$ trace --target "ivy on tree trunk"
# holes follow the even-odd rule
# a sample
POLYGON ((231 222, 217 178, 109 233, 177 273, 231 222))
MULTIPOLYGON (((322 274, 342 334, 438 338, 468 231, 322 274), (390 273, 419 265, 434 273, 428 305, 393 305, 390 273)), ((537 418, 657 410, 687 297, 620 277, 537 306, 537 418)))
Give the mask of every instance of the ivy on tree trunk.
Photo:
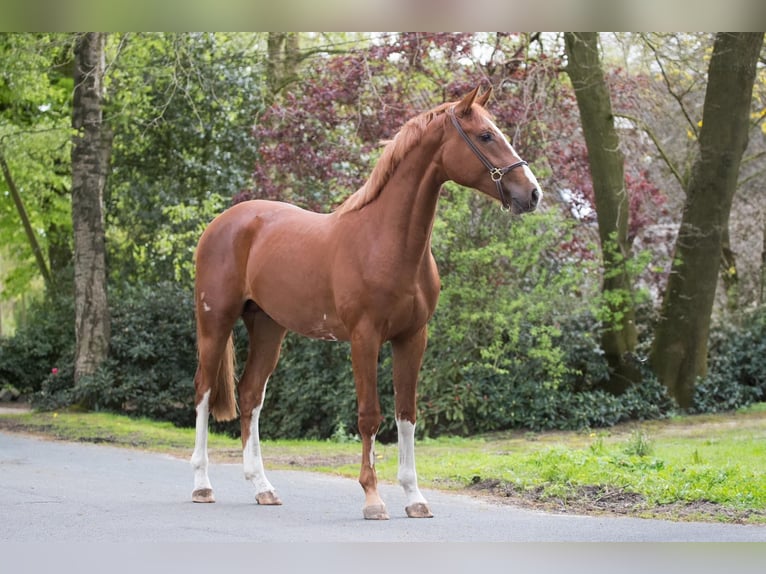
POLYGON ((76 383, 83 377, 94 373, 107 356, 110 336, 110 322, 107 295, 103 194, 111 143, 104 127, 102 111, 105 33, 85 33, 77 36, 74 52, 75 66, 74 74, 75 84, 72 123, 74 130, 72 152, 72 216, 74 239, 75 323, 76 342, 74 378, 76 383))

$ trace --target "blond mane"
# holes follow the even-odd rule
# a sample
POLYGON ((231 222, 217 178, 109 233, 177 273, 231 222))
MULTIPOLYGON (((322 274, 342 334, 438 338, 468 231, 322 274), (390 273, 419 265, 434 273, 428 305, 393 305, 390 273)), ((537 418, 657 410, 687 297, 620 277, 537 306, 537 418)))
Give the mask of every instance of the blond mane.
POLYGON ((335 210, 340 213, 346 213, 360 209, 377 198, 399 164, 410 151, 419 144, 428 125, 434 118, 443 113, 455 103, 445 103, 429 111, 420 114, 408 120, 392 139, 384 142, 385 146, 383 151, 368 179, 358 190, 351 195, 335 210))

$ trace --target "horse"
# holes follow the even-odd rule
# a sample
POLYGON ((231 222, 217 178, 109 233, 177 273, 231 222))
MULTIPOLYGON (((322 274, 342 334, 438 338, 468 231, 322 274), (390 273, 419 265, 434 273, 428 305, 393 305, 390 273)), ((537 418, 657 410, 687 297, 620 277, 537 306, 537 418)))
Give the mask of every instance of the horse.
POLYGON ((191 463, 194 474, 193 502, 211 503, 216 501, 208 475, 207 433, 210 413, 217 421, 235 420, 239 406, 245 478, 254 484, 256 502, 261 505, 282 505, 264 470, 259 438, 259 420, 268 381, 277 364, 283 339, 288 330, 311 338, 350 342, 362 451, 359 480, 365 495, 363 518, 382 521, 390 517, 377 488, 374 447, 382 417, 377 390, 378 353, 385 342, 392 344, 396 426, 398 435, 398 480, 406 495, 406 515, 414 519, 434 516, 418 485, 414 452, 417 380, 427 342, 427 324, 435 310, 440 289, 440 280, 430 241, 441 185, 450 180, 500 201, 504 209, 519 214, 535 210, 541 199, 540 187, 528 164, 518 155, 485 108, 492 87, 480 94, 480 85, 459 100, 442 104, 407 121, 385 146, 366 183, 330 213, 314 213, 282 201, 253 200, 234 205, 216 217, 201 234, 196 251, 195 301, 198 361, 195 379, 196 438, 191 463), (241 317, 248 333, 249 347, 243 372, 237 383, 234 371, 232 329, 241 317))

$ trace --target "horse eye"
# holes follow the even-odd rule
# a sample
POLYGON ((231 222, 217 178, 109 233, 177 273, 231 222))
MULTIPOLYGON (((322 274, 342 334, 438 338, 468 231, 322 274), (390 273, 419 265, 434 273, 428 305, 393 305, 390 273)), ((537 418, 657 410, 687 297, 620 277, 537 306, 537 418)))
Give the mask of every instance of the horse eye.
POLYGON ((479 138, 482 142, 487 143, 491 141, 492 141, 493 137, 491 133, 489 132, 485 132, 481 134, 480 134, 479 138))

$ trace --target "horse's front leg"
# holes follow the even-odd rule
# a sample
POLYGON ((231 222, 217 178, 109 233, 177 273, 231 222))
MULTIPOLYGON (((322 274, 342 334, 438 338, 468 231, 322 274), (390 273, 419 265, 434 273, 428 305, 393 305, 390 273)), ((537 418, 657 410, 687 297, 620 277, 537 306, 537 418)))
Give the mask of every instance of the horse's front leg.
POLYGON ((427 330, 424 326, 420 331, 411 336, 392 341, 394 365, 395 408, 398 437, 398 448, 399 458, 398 479, 407 497, 406 514, 412 518, 429 518, 433 516, 425 498, 419 490, 415 465, 414 442, 416 418, 416 395, 417 381, 427 340, 427 330))
POLYGON ((362 442, 362 456, 359 480, 365 494, 364 518, 370 520, 388 520, 389 516, 377 489, 377 478, 375 470, 375 437, 382 420, 377 390, 377 364, 380 346, 379 338, 370 333, 359 330, 352 334, 351 343, 352 365, 354 374, 358 405, 358 428, 362 442))

